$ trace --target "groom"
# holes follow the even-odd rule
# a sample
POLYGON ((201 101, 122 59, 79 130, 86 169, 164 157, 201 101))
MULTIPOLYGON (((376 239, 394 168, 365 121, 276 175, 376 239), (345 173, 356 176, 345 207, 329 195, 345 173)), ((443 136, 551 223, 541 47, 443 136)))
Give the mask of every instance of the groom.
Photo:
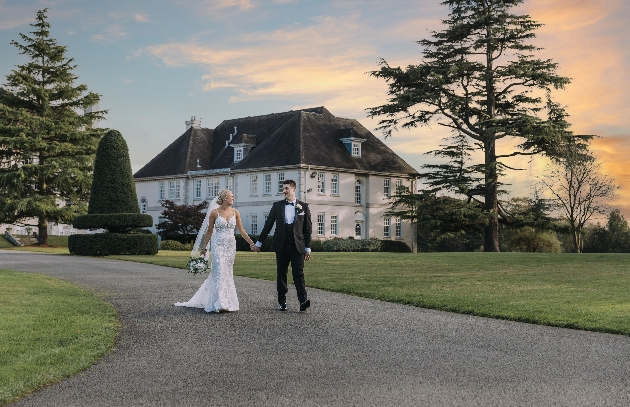
POLYGON ((305 260, 307 261, 312 257, 310 248, 312 225, 308 204, 297 200, 295 196, 296 190, 296 183, 292 180, 284 180, 283 185, 283 194, 285 199, 274 203, 256 245, 259 249, 274 225, 276 226, 272 242, 272 250, 276 253, 277 273, 277 287, 279 307, 280 311, 286 311, 287 278, 289 262, 291 263, 293 280, 296 288, 301 311, 305 311, 310 305, 310 300, 308 300, 305 285, 303 269, 305 260))

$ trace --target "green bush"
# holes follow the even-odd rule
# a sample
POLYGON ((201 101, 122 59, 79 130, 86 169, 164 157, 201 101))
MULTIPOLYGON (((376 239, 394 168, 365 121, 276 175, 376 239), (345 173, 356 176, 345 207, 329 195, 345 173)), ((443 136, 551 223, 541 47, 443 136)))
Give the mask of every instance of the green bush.
POLYGON ((561 253, 561 243, 554 232, 537 230, 531 227, 523 227, 511 233, 508 238, 507 247, 509 251, 522 252, 556 253, 561 253))
POLYGON ((175 240, 161 240, 159 249, 162 250, 166 250, 187 251, 192 251, 193 244, 185 244, 175 240))
POLYGON ((389 252, 408 253, 412 252, 411 248, 404 241, 396 240, 382 240, 381 245, 380 252, 389 252))
POLYGON ((381 241, 375 238, 365 239, 354 239, 332 238, 334 239, 325 240, 322 244, 323 251, 330 252, 376 252, 381 250, 381 241))
POLYGON ((107 229, 113 232, 119 232, 128 229, 147 227, 151 227, 153 224, 153 220, 152 215, 136 213, 113 213, 109 214, 90 214, 76 217, 71 224, 76 228, 81 229, 97 229, 102 228, 107 229))
POLYGON ((69 253, 86 256, 104 256, 117 254, 130 255, 153 255, 157 254, 158 248, 158 236, 153 234, 129 234, 107 233, 100 233, 96 234, 82 234, 69 236, 68 243, 69 253))
POLYGON ((311 241, 310 248, 312 252, 320 252, 324 251, 323 248, 323 241, 318 239, 314 239, 311 241))
POLYGON ((109 130, 99 143, 95 159, 93 180, 88 210, 88 214, 139 213, 139 206, 129 156, 128 146, 119 131, 109 130))

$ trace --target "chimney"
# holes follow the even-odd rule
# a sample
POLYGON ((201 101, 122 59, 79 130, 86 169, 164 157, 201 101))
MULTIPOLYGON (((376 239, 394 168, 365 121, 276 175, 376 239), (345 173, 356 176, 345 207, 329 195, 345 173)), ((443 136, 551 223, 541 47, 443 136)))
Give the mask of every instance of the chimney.
POLYGON ((195 128, 201 128, 201 119, 196 119, 196 117, 194 116, 192 116, 190 121, 187 121, 185 122, 186 126, 186 131, 192 127, 195 128))

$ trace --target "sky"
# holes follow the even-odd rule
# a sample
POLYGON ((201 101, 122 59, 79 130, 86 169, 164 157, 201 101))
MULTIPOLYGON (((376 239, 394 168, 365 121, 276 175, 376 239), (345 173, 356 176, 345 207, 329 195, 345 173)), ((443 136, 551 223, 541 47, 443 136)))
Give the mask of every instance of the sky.
MULTIPOLYGON (((31 31, 36 11, 47 7, 52 37, 67 48, 67 56, 75 59, 78 82, 101 95, 100 109, 108 109, 107 119, 99 125, 121 131, 128 144, 134 173, 185 131, 185 121, 195 115, 204 127, 214 128, 224 120, 324 105, 334 115, 358 120, 417 170, 431 159, 423 153, 438 148, 447 134, 437 126, 398 131, 386 139, 376 129, 378 120, 367 117, 366 110, 387 101, 387 83, 367 74, 377 69, 381 57, 394 67, 420 63, 422 48, 415 42, 430 37, 430 31, 442 29, 441 20, 447 17, 448 9, 435 0, 79 0, 0 0, 0 83, 5 84, 5 76, 26 60, 10 42, 31 31)), ((573 79, 566 89, 554 93, 554 98, 566 108, 574 133, 598 135, 592 146, 604 169, 621 188, 612 204, 630 220, 630 84, 630 3, 626 0, 525 0, 516 11, 544 24, 533 43, 543 48, 537 56, 552 59, 559 64, 558 74, 573 79)), ((544 171, 545 161, 537 157, 533 162, 522 160, 510 163, 524 170, 509 172, 505 179, 512 196, 530 196, 536 187, 536 177, 544 171)))

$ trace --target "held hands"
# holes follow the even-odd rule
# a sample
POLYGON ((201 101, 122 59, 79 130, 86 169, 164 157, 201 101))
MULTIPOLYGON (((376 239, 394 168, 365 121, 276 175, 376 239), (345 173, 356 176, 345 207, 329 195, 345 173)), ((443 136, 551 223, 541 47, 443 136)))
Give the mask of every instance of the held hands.
POLYGON ((260 248, 258 246, 257 247, 255 243, 251 243, 250 245, 250 249, 254 252, 260 252, 260 248))

